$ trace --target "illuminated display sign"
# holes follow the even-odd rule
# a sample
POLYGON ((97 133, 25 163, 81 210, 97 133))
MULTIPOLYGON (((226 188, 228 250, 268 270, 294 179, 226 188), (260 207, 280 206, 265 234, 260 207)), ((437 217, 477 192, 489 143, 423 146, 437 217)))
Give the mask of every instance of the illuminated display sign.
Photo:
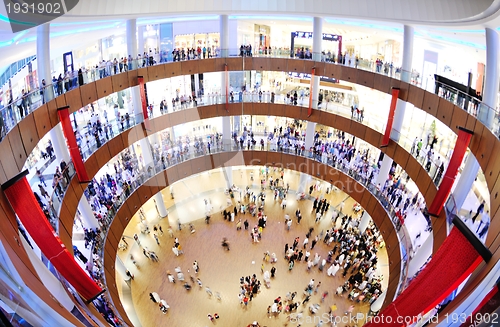
MULTIPOLYGON (((293 37, 296 38, 305 38, 309 39, 313 37, 313 32, 306 32, 298 31, 296 32, 292 32, 293 37)), ((338 41, 340 38, 340 36, 338 35, 323 33, 323 40, 334 41, 338 41)))

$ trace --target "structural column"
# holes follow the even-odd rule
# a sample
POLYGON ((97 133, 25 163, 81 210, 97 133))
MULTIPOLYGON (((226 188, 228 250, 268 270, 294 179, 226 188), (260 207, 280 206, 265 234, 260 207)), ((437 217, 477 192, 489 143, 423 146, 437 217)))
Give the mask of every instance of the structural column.
POLYGON ((401 79, 403 82, 410 83, 411 77, 412 64, 413 54, 414 29, 412 26, 404 25, 404 35, 402 61, 402 66, 401 79))
MULTIPOLYGON (((132 56, 132 58, 137 58, 137 34, 136 19, 130 19, 126 21, 126 30, 127 50, 127 54, 132 56)), ((133 115, 136 123, 143 121, 142 105, 141 100, 140 93, 140 89, 139 85, 134 87, 130 88, 132 97, 133 115)))
POLYGON ((486 36, 486 65, 485 80, 482 97, 482 102, 487 106, 480 106, 478 114, 478 119, 487 127, 491 130, 495 114, 492 109, 495 109, 497 105, 497 95, 499 87, 498 62, 499 42, 499 36, 495 29, 485 28, 486 36))
POLYGON ((220 43, 221 57, 226 58, 224 57, 228 57, 229 51, 229 20, 228 15, 220 15, 220 20, 219 18, 220 26, 220 43))
POLYGON ((141 152, 145 167, 150 167, 148 166, 154 167, 154 162, 152 153, 151 148, 151 146, 147 137, 145 137, 139 140, 139 144, 141 149, 141 152))
MULTIPOLYGON (((141 55, 141 58, 144 59, 143 54, 146 50, 147 51, 144 46, 144 34, 145 26, 138 26, 137 29, 138 48, 137 53, 141 55)), ((137 62, 137 65, 142 66, 142 61, 141 59, 141 63, 137 62)), ((133 57, 133 59, 136 59, 138 57, 133 57)))
POLYGON ((450 203, 451 207, 455 206, 457 211, 459 213, 473 185, 478 173, 480 166, 478 162, 473 153, 469 152, 465 161, 465 164, 463 169, 452 194, 453 196, 454 203, 450 203))
POLYGON ((305 149, 308 151, 314 144, 314 140, 316 123, 315 123, 308 121, 307 124, 306 128, 305 145, 305 149))
POLYGON ((161 191, 157 193, 153 196, 153 197, 156 208, 160 217, 163 218, 167 216, 168 214, 168 212, 165 205, 161 191))
POLYGON ((384 154, 381 167, 379 171, 379 173, 377 177, 376 184, 377 186, 380 185, 380 191, 382 191, 386 181, 387 181, 392 165, 393 161, 391 158, 384 154))
POLYGON ((120 259, 118 255, 116 257, 115 268, 116 270, 125 281, 129 281, 131 278, 126 273, 127 269, 124 264, 122 260, 120 259))
POLYGON ((70 161, 70 157, 67 145, 62 130, 61 124, 57 124, 55 127, 50 130, 49 134, 52 145, 57 161, 59 162, 63 160, 68 163, 70 161))
MULTIPOLYGON (((41 88, 42 84, 42 80, 45 80, 47 86, 52 83, 50 64, 50 23, 46 23, 37 27, 37 42, 36 46, 37 62, 37 68, 38 84, 41 88)), ((54 98, 54 88, 50 86, 43 90, 44 103, 49 101, 54 98)))
POLYGON ((429 235, 422 245, 418 248, 416 253, 411 258, 408 272, 408 276, 414 276, 427 261, 432 254, 433 250, 433 237, 429 235))
POLYGON ((297 191, 300 195, 300 193, 305 193, 306 191, 306 189, 310 179, 310 175, 300 172, 299 171, 300 180, 299 178, 299 183, 297 191))
POLYGON ((95 216, 90 204, 85 196, 83 196, 80 201, 78 206, 78 210, 80 213, 83 221, 84 221, 86 229, 87 228, 92 228, 90 229, 98 228, 100 227, 97 219, 95 216))
POLYGON ((224 179, 225 177, 227 187, 228 189, 232 187, 233 183, 233 170, 231 166, 224 166, 223 169, 224 179))
MULTIPOLYGON (((486 28, 486 74, 482 97, 482 101, 486 106, 479 106, 478 118, 484 125, 491 129, 493 121, 493 112, 487 107, 496 108, 497 102, 499 84, 498 67, 499 35, 494 29, 486 28)), ((454 190, 453 195, 457 211, 460 211, 467 196, 472 187, 480 167, 474 155, 469 153, 463 170, 454 190)))
POLYGON ((369 214, 365 211, 364 211, 362 216, 361 219, 359 226, 359 230, 361 234, 364 234, 371 218, 369 214))
MULTIPOLYGON (((322 58, 322 50, 323 18, 319 17, 314 17, 313 28, 313 42, 312 51, 313 49, 312 59, 319 62, 322 58)), ((312 92, 310 92, 310 97, 312 97, 312 109, 318 109, 319 94, 320 78, 316 73, 312 74, 311 71, 311 78, 312 78, 311 82, 312 92)))
POLYGON ((231 149, 232 139, 231 126, 230 117, 228 116, 223 116, 222 119, 222 138, 223 146, 226 151, 231 149))
MULTIPOLYGON (((402 82, 410 83, 411 79, 412 62, 413 54, 414 28, 405 24, 404 29, 404 33, 403 54, 401 78, 402 82)), ((401 135, 401 131, 404 119, 407 102, 398 99, 397 101, 392 128, 390 136, 391 139, 397 142, 399 141, 401 135)))

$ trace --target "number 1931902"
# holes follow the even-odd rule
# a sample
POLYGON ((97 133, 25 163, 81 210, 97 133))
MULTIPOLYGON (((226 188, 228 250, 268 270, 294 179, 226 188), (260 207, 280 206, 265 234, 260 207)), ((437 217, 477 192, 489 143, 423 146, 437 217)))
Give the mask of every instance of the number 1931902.
POLYGON ((7 13, 10 14, 43 14, 41 15, 48 14, 64 14, 62 7, 60 2, 53 2, 55 3, 47 2, 45 3, 41 2, 36 4, 34 3, 29 4, 27 3, 10 3, 10 2, 6 4, 7 13))
POLYGON ((478 326, 483 323, 490 324, 497 326, 500 321, 498 313, 482 313, 478 312, 470 316, 464 313, 458 314, 454 313, 445 315, 445 321, 450 322, 454 324, 459 324, 457 323, 464 324, 469 327, 473 327, 478 326))

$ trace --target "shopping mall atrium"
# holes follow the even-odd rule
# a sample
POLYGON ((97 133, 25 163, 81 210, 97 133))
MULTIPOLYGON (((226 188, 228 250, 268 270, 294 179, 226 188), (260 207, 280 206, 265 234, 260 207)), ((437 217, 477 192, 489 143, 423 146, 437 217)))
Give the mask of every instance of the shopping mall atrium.
POLYGON ((0 10, 0 188, 0 326, 243 326, 499 326, 500 220, 500 168, 499 64, 500 2, 491 0, 381 1, 258 0, 254 1, 67 0, 53 3, 6 0, 0 10))

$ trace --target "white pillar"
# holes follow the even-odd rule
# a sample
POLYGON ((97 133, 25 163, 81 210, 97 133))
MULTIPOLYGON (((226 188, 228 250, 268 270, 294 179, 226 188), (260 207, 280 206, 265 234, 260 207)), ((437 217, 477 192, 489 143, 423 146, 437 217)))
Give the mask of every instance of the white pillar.
POLYGON ((399 99, 397 101, 395 113, 392 127, 390 135, 390 138, 396 142, 399 142, 401 135, 401 131, 404 119, 407 102, 406 102, 399 99))
POLYGON ((131 279, 126 273, 127 269, 124 264, 121 260, 117 254, 115 264, 115 269, 125 281, 129 281, 131 279))
POLYGON ((136 58, 137 56, 137 32, 136 19, 128 19, 126 22, 126 29, 127 51, 127 56, 131 54, 132 58, 136 58))
MULTIPOLYGON (((127 51, 127 55, 131 55, 133 58, 137 58, 137 34, 136 19, 130 19, 126 21, 126 29, 127 51)), ((134 118, 136 123, 143 121, 142 108, 139 86, 136 86, 131 88, 132 103, 133 111, 132 117, 134 118)))
POLYGON ((319 17, 314 17, 313 26, 313 32, 312 59, 315 61, 321 61, 322 44, 323 24, 323 18, 319 17))
POLYGON ((233 170, 231 166, 224 166, 223 168, 222 166, 223 172, 223 174, 226 181, 226 184, 227 188, 231 188, 233 184, 233 170))
POLYGON ((95 216, 90 204, 89 203, 86 197, 82 197, 78 205, 78 210, 80 213, 83 221, 86 228, 92 228, 90 229, 98 228, 100 227, 96 217, 95 216))
MULTIPOLYGON (((499 43, 498 34, 494 29, 485 28, 486 36, 486 73, 482 96, 483 102, 486 106, 480 106, 478 113, 478 119, 486 126, 491 129, 494 117, 494 113, 487 107, 496 108, 499 84, 498 67, 498 59, 499 43)), ((454 190, 453 195, 457 210, 460 211, 467 196, 472 187, 479 170, 479 164, 473 154, 468 154, 464 168, 454 190)))
POLYGON ((174 127, 173 127, 168 130, 170 130, 170 134, 171 140, 175 145, 177 141, 177 140, 175 132, 174 127))
POLYGON ((499 37, 496 30, 489 28, 485 28, 486 36, 486 63, 485 82, 483 87, 482 102, 487 106, 480 106, 478 114, 478 119, 491 130, 494 120, 494 111, 489 109, 491 108, 495 109, 497 105, 497 95, 499 87, 498 65, 499 37))
MULTIPOLYGON (((322 45, 323 23, 323 18, 319 17, 314 17, 313 28, 313 34, 312 59, 316 61, 322 61, 322 56, 321 54, 322 50, 322 45)), ((318 109, 318 102, 320 82, 320 76, 315 75, 312 82, 312 91, 310 95, 312 98, 312 109, 318 109)))
POLYGON ((315 131, 316 123, 315 123, 308 121, 307 124, 306 128, 305 145, 306 150, 308 150, 313 146, 314 142, 315 131))
POLYGON ((410 83, 411 75, 412 64, 413 52, 414 30, 413 26, 404 25, 404 31, 403 54, 401 79, 401 80, 407 83, 410 83))
POLYGON ((140 147, 145 166, 154 166, 154 162, 150 144, 148 140, 148 138, 142 138, 139 142, 140 147))
POLYGON ((313 77, 312 94, 309 95, 312 96, 312 108, 315 109, 319 109, 324 106, 324 101, 325 99, 322 100, 322 103, 319 107, 318 105, 320 86, 320 77, 316 75, 313 77))
POLYGON ((300 172, 299 173, 300 176, 298 188, 297 192, 300 193, 305 193, 306 188, 311 178, 311 176, 307 174, 300 172))
POLYGON ((377 175, 376 185, 380 184, 380 189, 382 190, 387 179, 388 179, 388 175, 392 166, 393 161, 389 156, 385 155, 384 156, 380 170, 378 176, 377 175))
POLYGON ((474 182, 477 176, 478 171, 480 166, 474 155, 471 153, 469 153, 465 162, 464 168, 461 173, 460 178, 456 181, 456 185, 453 192, 454 204, 456 207, 458 213, 463 205, 467 196, 472 188, 474 182))
MULTIPOLYGON (((39 86, 42 86, 42 79, 45 79, 46 85, 52 84, 51 70, 50 65, 50 23, 46 23, 37 27, 36 49, 37 61, 37 73, 39 86)), ((54 98, 54 91, 53 87, 48 87, 44 92, 44 96, 45 102, 47 102, 54 98)))
POLYGON ((155 205, 161 218, 163 218, 167 216, 168 212, 165 205, 161 191, 157 193, 153 197, 155 205))
POLYGON ((226 151, 231 149, 232 139, 231 126, 230 117, 229 116, 226 116, 222 117, 222 140, 224 148, 226 151))
MULTIPOLYGON (((137 29, 137 34, 138 46, 137 53, 141 55, 141 58, 143 58, 143 53, 148 50, 145 50, 144 41, 144 34, 145 26, 138 26, 137 29)), ((134 60, 137 57, 133 57, 134 60)))
POLYGON ((54 128, 50 130, 49 134, 57 161, 59 162, 63 159, 67 164, 70 160, 69 151, 67 145, 66 140, 63 134, 61 124, 57 124, 54 128))
POLYGON ((370 309, 372 312, 376 312, 380 311, 385 300, 387 293, 388 292, 384 292, 371 304, 370 309))
POLYGON ((360 221, 359 228, 360 234, 364 234, 371 218, 369 214, 365 211, 364 211, 360 221))
POLYGON ((227 57, 229 52, 229 20, 228 15, 220 15, 219 24, 220 22, 220 41, 221 57, 227 57))
POLYGON ((427 238, 421 246, 417 250, 413 257, 410 257, 410 261, 408 271, 408 276, 414 276, 425 263, 432 254, 433 250, 433 237, 431 233, 427 238))
MULTIPOLYGON (((401 80, 410 84, 413 53, 414 29, 413 27, 406 25, 404 27, 404 35, 403 54, 402 67, 401 80)), ((405 111, 407 103, 404 101, 398 99, 392 128, 390 138, 397 142, 400 140, 402 126, 404 121, 405 111)))

